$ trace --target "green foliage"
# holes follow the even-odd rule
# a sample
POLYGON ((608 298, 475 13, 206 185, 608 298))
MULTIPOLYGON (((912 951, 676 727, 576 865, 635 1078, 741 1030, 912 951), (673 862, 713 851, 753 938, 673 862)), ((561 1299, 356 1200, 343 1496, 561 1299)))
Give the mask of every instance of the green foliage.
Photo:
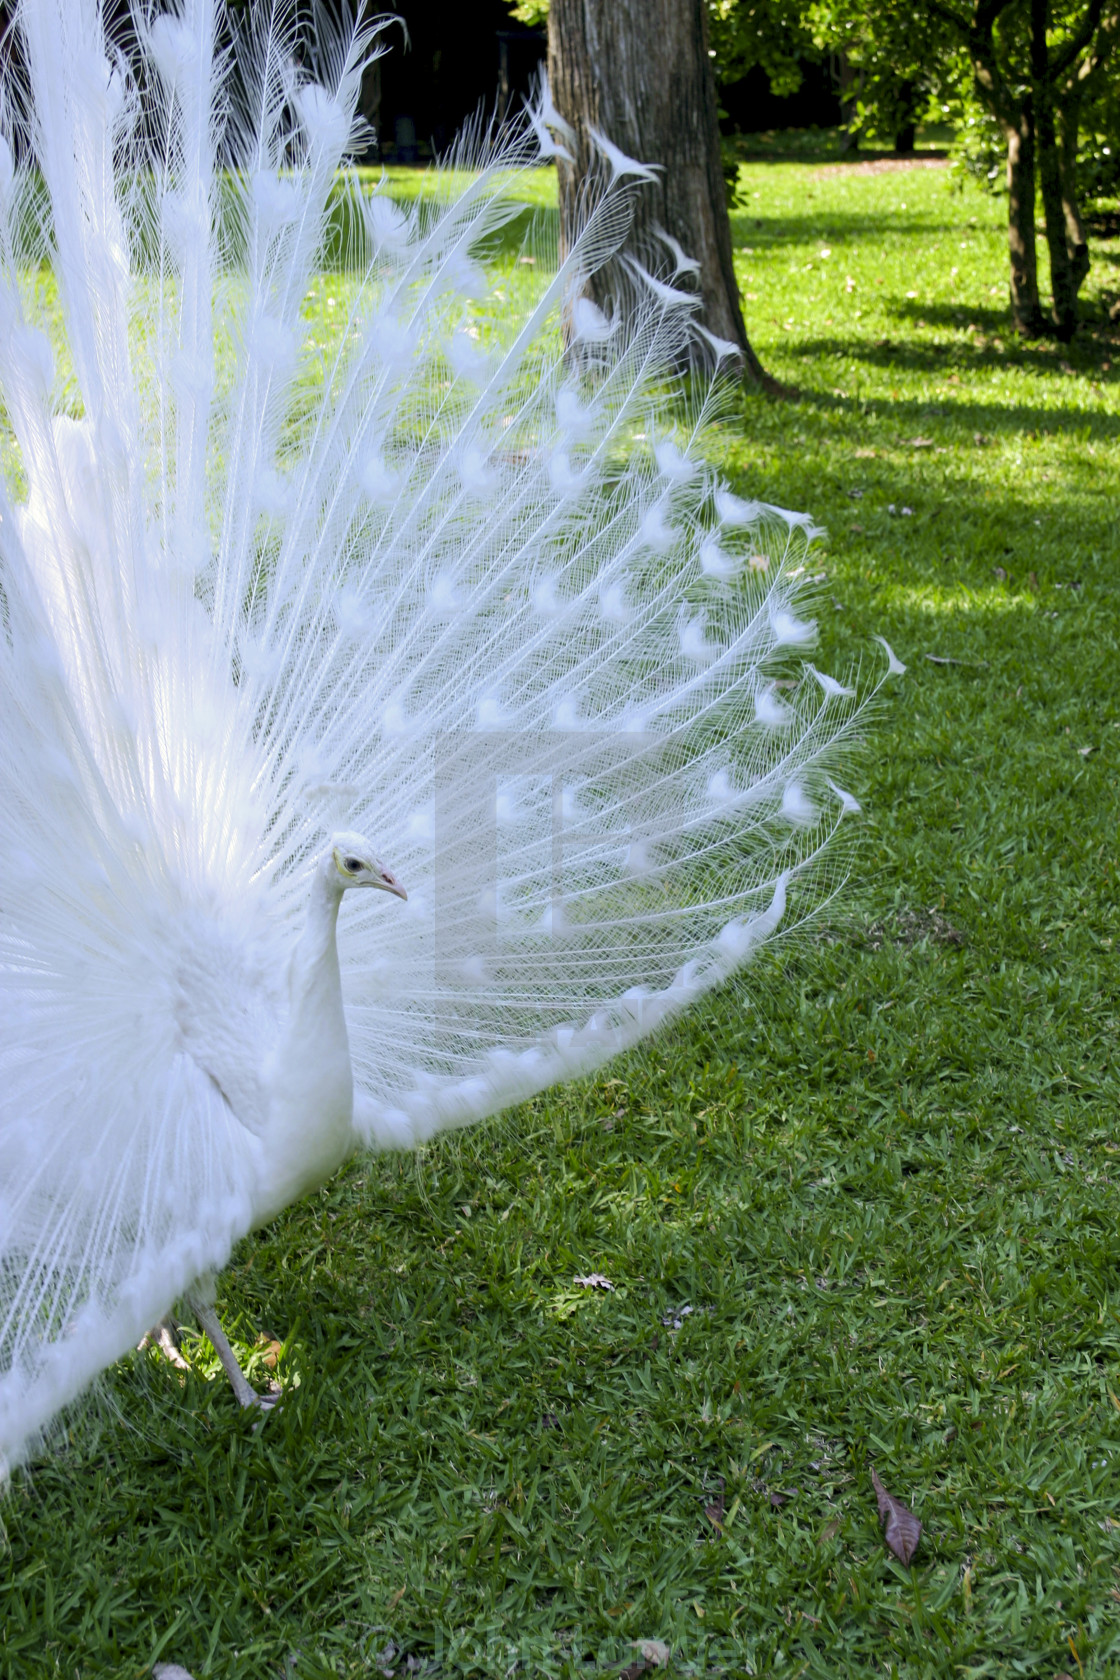
POLYGON ((759 64, 767 74, 773 94, 782 97, 796 92, 801 82, 801 61, 819 57, 805 0, 725 0, 707 0, 710 46, 718 82, 738 80, 759 64))
POLYGON ((809 13, 818 49, 841 57, 845 63, 852 111, 849 126, 863 140, 891 146, 902 129, 931 116, 959 76, 957 42, 935 12, 901 5, 897 0, 878 0, 872 7, 854 0, 810 0, 809 13))
POLYGON ((970 178, 995 195, 1006 195, 1006 139, 996 117, 977 99, 973 88, 966 84, 961 91, 954 114, 957 118, 953 148, 953 165, 955 171, 970 178))
MULTIPOLYGON (((1005 333, 1004 233, 999 205, 947 191, 944 169, 826 168, 812 161, 744 167, 734 241, 752 338, 768 368, 803 393, 789 404, 750 398, 707 441, 739 490, 812 512, 829 531, 816 559, 825 670, 885 634, 909 667, 870 730, 851 886, 815 938, 772 954, 749 977, 750 1004, 729 993, 605 1075, 411 1157, 364 1161, 240 1248, 220 1302, 243 1353, 275 1333, 286 1400, 265 1422, 238 1412, 204 1342, 188 1337, 189 1376, 139 1354, 108 1375, 101 1398, 1 1506, 0 1673, 4 1680, 141 1680, 157 1656, 205 1677, 600 1675, 633 1662, 635 1639, 667 1640, 677 1675, 1109 1678, 1120 1664, 1118 1153, 1116 812, 1120 763, 1116 565, 1120 402, 1102 306, 1120 287, 1120 239, 1096 245, 1088 301, 1098 320, 1072 347, 1015 351, 1005 333), (870 1464, 926 1530, 912 1569, 891 1562, 879 1532, 870 1464), (574 1282, 598 1271, 613 1292, 574 1282)), ((344 275, 327 274, 308 302, 308 329, 324 341, 345 327, 344 275)), ((522 309, 537 280, 512 241, 499 262, 502 303, 522 309)))
POLYGON ((549 12, 549 0, 518 0, 518 3, 511 6, 510 11, 512 18, 532 28, 542 28, 546 26, 549 12))

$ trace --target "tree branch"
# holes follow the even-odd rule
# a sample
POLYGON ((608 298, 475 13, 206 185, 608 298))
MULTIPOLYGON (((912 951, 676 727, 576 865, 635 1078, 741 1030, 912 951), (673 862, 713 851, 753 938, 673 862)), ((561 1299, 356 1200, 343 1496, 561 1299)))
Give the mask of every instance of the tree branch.
POLYGON ((1079 58, 1083 50, 1089 45, 1097 31, 1103 9, 1103 0, 1091 0, 1080 27, 1061 49, 1055 51, 1051 58, 1051 75, 1055 82, 1079 58))

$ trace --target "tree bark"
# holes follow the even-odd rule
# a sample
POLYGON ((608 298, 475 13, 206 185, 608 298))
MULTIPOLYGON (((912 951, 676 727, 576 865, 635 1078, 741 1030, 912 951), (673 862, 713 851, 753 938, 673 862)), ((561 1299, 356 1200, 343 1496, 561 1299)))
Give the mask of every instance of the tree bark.
POLYGON ((1038 337, 1045 331, 1045 320, 1039 299, 1036 246, 1034 134, 1030 101, 1025 99, 1017 120, 1004 124, 1007 142, 1008 234, 1010 265, 1010 299, 1015 330, 1027 336, 1038 337))
MULTIPOLYGON (((558 159, 562 239, 570 234, 578 221, 580 188, 595 160, 589 129, 595 127, 631 158, 660 168, 656 183, 643 186, 637 198, 632 242, 640 251, 651 249, 658 225, 677 240, 687 255, 699 261, 700 321, 713 335, 736 345, 746 378, 768 390, 782 389, 766 373, 748 341, 734 273, 731 236, 721 164, 716 97, 709 56, 705 0, 551 0, 548 30, 548 70, 553 102, 577 135, 575 166, 558 159)), ((597 303, 607 303, 618 288, 608 265, 590 278, 589 288, 597 303)))

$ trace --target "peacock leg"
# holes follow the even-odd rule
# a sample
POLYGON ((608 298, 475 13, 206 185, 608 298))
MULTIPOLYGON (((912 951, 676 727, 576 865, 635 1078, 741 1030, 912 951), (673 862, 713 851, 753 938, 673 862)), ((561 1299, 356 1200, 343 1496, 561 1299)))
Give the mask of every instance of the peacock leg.
POLYGON ((255 1406, 265 1409, 272 1407, 280 1397, 278 1393, 259 1395, 250 1385, 235 1356, 214 1309, 201 1302, 192 1295, 189 1299, 200 1326, 211 1342, 233 1389, 236 1398, 242 1407, 255 1406))
POLYGON ((150 1347, 158 1347, 166 1359, 177 1368, 183 1371, 189 1371, 190 1367, 182 1355, 178 1335, 179 1326, 175 1318, 169 1314, 144 1335, 139 1345, 140 1350, 150 1347))

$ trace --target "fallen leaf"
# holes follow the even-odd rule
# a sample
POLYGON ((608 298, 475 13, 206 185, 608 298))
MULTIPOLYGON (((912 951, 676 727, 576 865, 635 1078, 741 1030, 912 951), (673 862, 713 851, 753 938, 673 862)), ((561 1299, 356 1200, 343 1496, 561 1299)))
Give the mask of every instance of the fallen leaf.
POLYGON ((1037 575, 1033 570, 1028 575, 1028 588, 1031 593, 1037 594, 1039 591, 1039 585, 1037 575))
POLYGON ((393 1594, 388 1603, 387 1607, 389 1611, 394 1610, 401 1601, 407 1589, 407 1584, 405 1584, 393 1594))
POLYGON ((615 1289, 613 1282, 603 1275, 598 1273, 593 1273, 585 1276, 577 1276, 572 1280, 576 1285, 587 1288, 598 1288, 610 1291, 615 1289))
POLYGON ((560 1421, 556 1414, 552 1413, 546 1413, 542 1415, 541 1424, 542 1428, 547 1429, 561 1429, 560 1421))
POLYGON ((922 1529, 920 1522, 905 1504, 887 1492, 873 1466, 871 1477, 877 1500, 880 1517, 885 1527, 885 1540, 889 1550, 907 1567, 916 1552, 921 1537, 922 1529))
POLYGON ((1008 573, 1003 567, 997 566, 993 570, 993 574, 997 581, 1004 582, 1008 582, 1008 573))
POLYGON ((929 448, 934 447, 934 440, 922 437, 918 437, 910 440, 910 447, 916 449, 929 448))
POLYGON ((838 1518, 830 1522, 822 1532, 818 1539, 818 1544, 822 1545, 826 1544, 835 1537, 839 1533, 841 1526, 841 1520, 838 1518))

